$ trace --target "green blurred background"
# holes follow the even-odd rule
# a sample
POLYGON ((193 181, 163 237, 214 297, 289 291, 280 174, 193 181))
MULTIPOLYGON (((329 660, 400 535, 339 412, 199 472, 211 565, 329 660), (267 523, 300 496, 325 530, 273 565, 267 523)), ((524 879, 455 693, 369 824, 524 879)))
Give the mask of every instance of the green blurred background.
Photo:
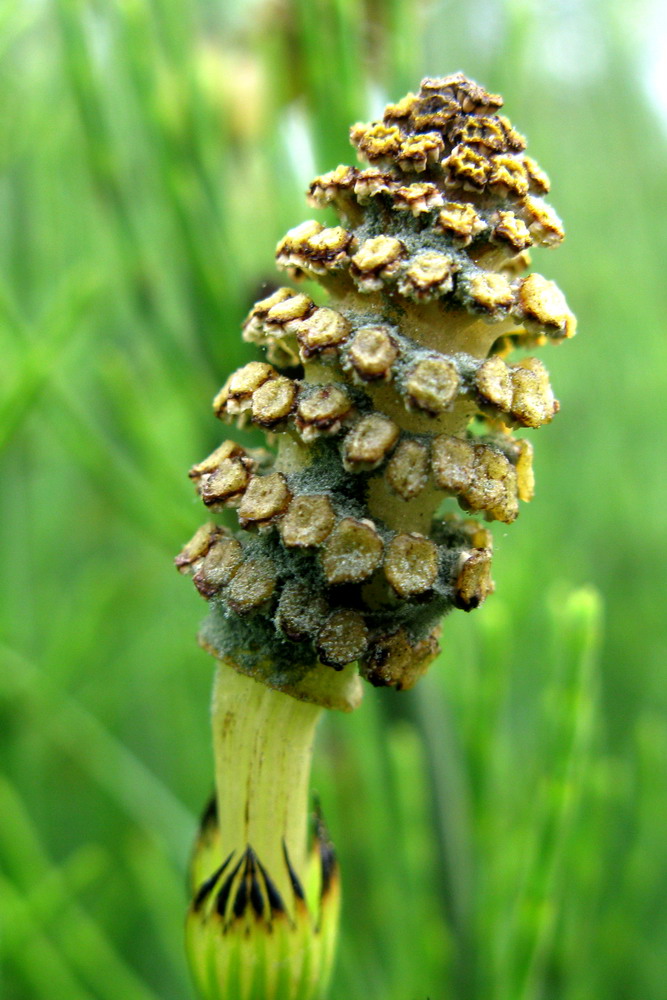
POLYGON ((587 0, 468 0, 467 4, 406 0, 4 0, 0 8, 0 546, 0 996, 5 1000, 187 1000, 192 997, 182 950, 185 866, 196 818, 213 782, 207 711, 213 664, 194 642, 204 605, 170 561, 203 518, 185 471, 225 436, 208 404, 226 374, 248 357, 238 324, 266 282, 274 281, 273 247, 285 229, 310 216, 302 194, 312 174, 354 160, 346 129, 431 75, 461 70, 506 97, 506 110, 553 181, 551 200, 570 233, 559 252, 537 252, 534 266, 560 283, 580 320, 577 340, 544 352, 563 411, 535 440, 538 492, 515 526, 496 528, 495 593, 482 610, 446 621, 442 656, 420 687, 406 695, 369 690, 357 715, 324 720, 313 776, 342 862, 345 892, 342 939, 332 1000, 660 1000, 667 997, 667 756, 664 579, 667 532, 664 442, 667 287, 667 84, 667 28, 658 3, 587 0))

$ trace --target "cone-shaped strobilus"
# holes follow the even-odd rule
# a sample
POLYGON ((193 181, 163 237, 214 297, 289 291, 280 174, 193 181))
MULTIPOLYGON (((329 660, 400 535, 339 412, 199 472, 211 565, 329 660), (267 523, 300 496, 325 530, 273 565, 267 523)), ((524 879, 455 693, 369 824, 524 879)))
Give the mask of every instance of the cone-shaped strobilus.
POLYGON ((526 141, 500 112, 502 99, 458 74, 422 82, 420 90, 387 107, 381 121, 353 126, 350 138, 367 167, 342 166, 312 181, 308 197, 314 208, 334 208, 341 225, 307 221, 289 232, 277 246, 277 262, 294 283, 305 277, 321 285, 321 297, 283 286, 254 305, 244 325, 244 338, 265 350, 265 360, 253 361, 231 375, 214 401, 215 414, 223 421, 262 428, 270 450, 250 450, 229 439, 189 472, 208 510, 236 508, 238 530, 206 523, 176 560, 210 604, 200 641, 219 661, 213 705, 217 796, 204 818, 193 862, 187 943, 194 975, 204 1000, 310 1000, 324 994, 334 952, 339 895, 336 860, 320 817, 308 837, 308 778, 315 725, 323 708, 353 709, 360 699, 361 677, 376 685, 410 688, 437 654, 441 618, 452 609, 473 610, 491 593, 491 534, 480 520, 510 523, 533 493, 532 446, 513 431, 547 424, 558 410, 543 363, 531 356, 509 361, 510 352, 572 337, 576 324, 557 285, 528 269, 531 246, 554 246, 563 239, 562 223, 543 199, 550 186, 544 171, 525 152, 526 141))

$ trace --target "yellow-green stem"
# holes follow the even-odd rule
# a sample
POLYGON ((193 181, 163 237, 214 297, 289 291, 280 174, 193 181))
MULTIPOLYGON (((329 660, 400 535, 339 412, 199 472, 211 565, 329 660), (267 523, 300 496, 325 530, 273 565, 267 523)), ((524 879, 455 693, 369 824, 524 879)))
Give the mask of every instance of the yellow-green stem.
POLYGON ((283 843, 295 872, 304 872, 307 847, 308 788, 315 728, 322 710, 319 706, 301 701, 275 690, 220 663, 217 669, 213 697, 213 722, 216 786, 222 855, 251 846, 274 882, 283 899, 288 902, 292 897, 288 872, 283 855, 283 843))

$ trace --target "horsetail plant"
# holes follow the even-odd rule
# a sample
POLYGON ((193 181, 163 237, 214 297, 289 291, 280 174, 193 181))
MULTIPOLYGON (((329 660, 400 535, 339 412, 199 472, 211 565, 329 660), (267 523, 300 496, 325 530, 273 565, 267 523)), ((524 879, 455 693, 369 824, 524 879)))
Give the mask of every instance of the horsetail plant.
POLYGON ((481 522, 457 515, 455 506, 489 521, 512 522, 533 493, 532 446, 512 430, 548 424, 558 409, 543 362, 529 356, 508 364, 509 352, 571 337, 576 324, 557 285, 528 269, 530 246, 554 246, 564 238, 561 222, 544 200, 549 178, 525 152, 526 141, 499 112, 503 100, 460 74, 422 81, 420 91, 386 107, 382 121, 353 126, 350 137, 367 168, 341 166, 311 182, 308 197, 313 208, 334 208, 341 225, 309 221, 288 232, 277 248, 277 264, 294 280, 317 281, 325 293, 321 304, 306 293, 284 286, 254 305, 244 324, 244 339, 265 349, 266 360, 250 362, 231 376, 213 402, 219 419, 262 428, 273 451, 253 450, 228 439, 189 473, 207 509, 236 508, 238 531, 208 522, 175 560, 210 606, 199 640, 218 660, 213 705, 217 795, 204 817, 192 864, 192 901, 187 920, 188 951, 197 986, 205 1000, 306 1000, 323 996, 333 959, 339 903, 338 865, 320 816, 307 842, 308 784, 314 730, 323 708, 351 710, 361 701, 361 679, 402 690, 413 686, 437 654, 441 618, 454 608, 472 611, 491 593, 492 534, 481 522))

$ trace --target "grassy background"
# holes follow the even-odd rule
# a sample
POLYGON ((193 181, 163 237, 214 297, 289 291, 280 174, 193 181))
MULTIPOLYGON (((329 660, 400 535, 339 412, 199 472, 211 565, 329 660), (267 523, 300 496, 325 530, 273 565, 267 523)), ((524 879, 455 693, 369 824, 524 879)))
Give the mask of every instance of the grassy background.
POLYGON ((226 373, 246 358, 238 325, 265 280, 274 280, 273 246, 283 231, 309 215, 302 192, 313 171, 353 161, 346 127, 430 75, 461 69, 505 95, 507 110, 554 181, 551 200, 569 225, 569 240, 557 254, 536 253, 535 265, 564 287, 581 323, 578 340, 544 355, 564 408, 536 441, 538 494, 514 528, 496 530, 496 594, 480 612, 447 620, 441 659, 418 689, 406 696, 370 691, 354 718, 328 718, 322 729, 314 776, 344 868, 346 903, 333 1000, 662 1000, 667 994, 667 906, 664 567, 666 554, 664 400, 667 228, 666 133, 640 82, 651 11, 641 3, 413 2, 406 0, 235 0, 5 0, 0 7, 0 552, 0 996, 5 1000, 182 1000, 191 997, 181 943, 184 869, 196 817, 212 783, 207 710, 212 666, 193 640, 204 607, 192 588, 172 571, 170 559, 203 518, 184 472, 220 440, 208 403, 226 373))

